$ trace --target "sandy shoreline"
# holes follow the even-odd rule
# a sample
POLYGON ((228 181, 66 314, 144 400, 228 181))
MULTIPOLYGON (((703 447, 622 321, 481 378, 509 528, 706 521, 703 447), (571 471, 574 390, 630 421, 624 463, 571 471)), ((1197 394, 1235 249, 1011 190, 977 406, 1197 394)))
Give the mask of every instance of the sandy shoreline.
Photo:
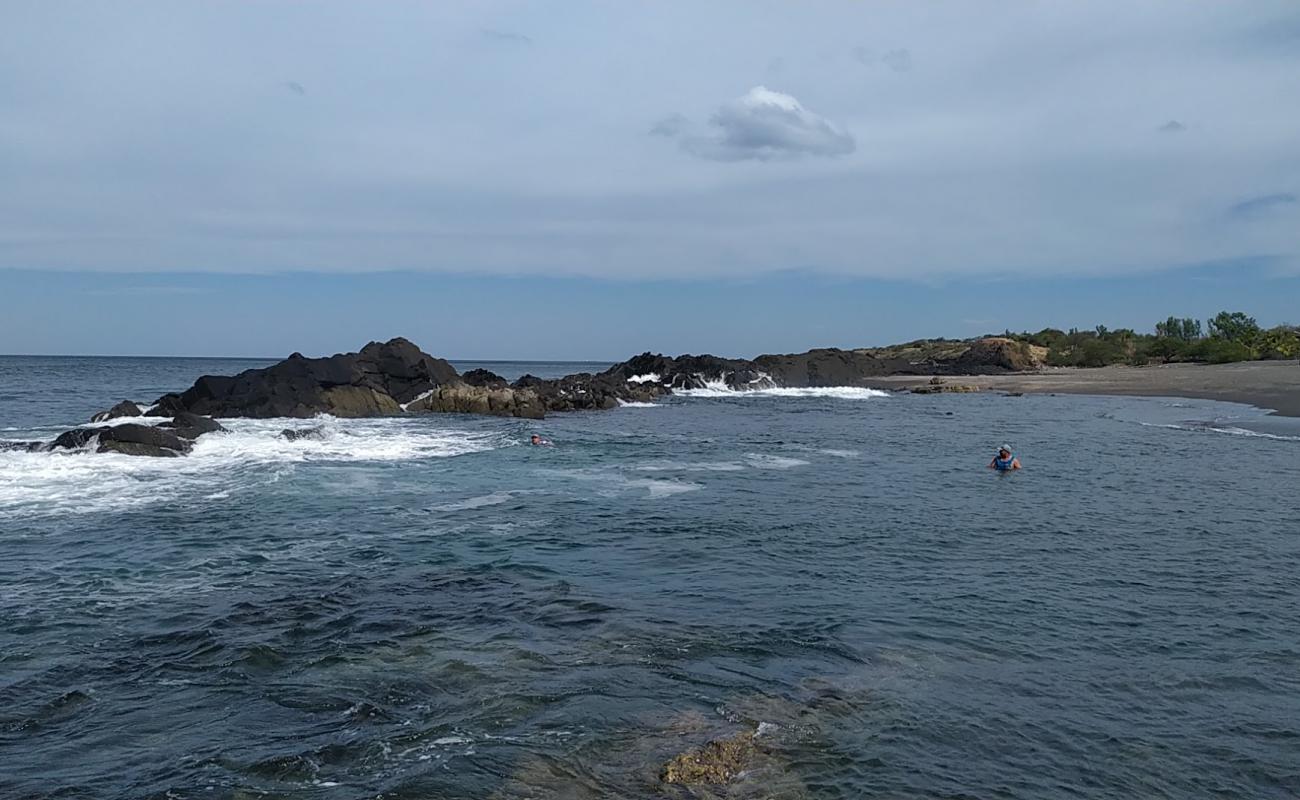
MULTIPOLYGON (((1273 411, 1281 416, 1300 417, 1300 362, 1292 360, 1246 362, 1218 365, 1176 364, 1142 367, 1113 366, 1100 368, 1047 368, 1040 372, 969 376, 943 376, 945 383, 974 386, 993 391, 1196 398, 1248 404, 1273 411)), ((908 389, 928 383, 931 376, 889 376, 870 380, 870 387, 890 390, 908 389)))

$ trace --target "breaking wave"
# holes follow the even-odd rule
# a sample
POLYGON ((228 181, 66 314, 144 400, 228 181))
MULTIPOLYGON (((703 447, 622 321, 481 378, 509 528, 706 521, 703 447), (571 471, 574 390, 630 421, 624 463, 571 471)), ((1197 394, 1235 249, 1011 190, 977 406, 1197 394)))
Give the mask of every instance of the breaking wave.
POLYGON ((1145 427, 1153 427, 1192 432, 1203 432, 1261 438, 1282 441, 1300 441, 1300 436, 1293 435, 1277 434, 1251 430, 1228 424, 1217 422, 1207 422, 1189 421, 1180 423, 1166 423, 1138 422, 1145 427))
POLYGON ((79 451, 32 452, 0 451, 0 515, 38 516, 124 510, 190 498, 222 501, 242 487, 278 480, 301 462, 392 462, 460 456, 510 444, 503 435, 434 427, 427 420, 391 418, 344 421, 329 417, 311 419, 221 420, 230 432, 208 434, 196 441, 192 453, 183 458, 149 458, 110 453, 90 454, 79 451), (312 429, 310 435, 292 441, 279 435, 285 428, 312 429))
POLYGON ((747 398, 751 397, 774 398, 826 398, 848 400, 862 400, 889 396, 887 391, 858 387, 809 387, 797 388, 777 387, 757 389, 732 389, 721 381, 709 381, 704 388, 674 390, 673 395, 700 398, 747 398))

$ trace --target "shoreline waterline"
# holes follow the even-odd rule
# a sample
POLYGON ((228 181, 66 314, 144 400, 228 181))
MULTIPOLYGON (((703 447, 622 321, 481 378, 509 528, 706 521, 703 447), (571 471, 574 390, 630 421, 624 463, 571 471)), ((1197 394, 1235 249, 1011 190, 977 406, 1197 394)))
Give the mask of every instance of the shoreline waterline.
MULTIPOLYGON (((1295 418, 1300 416, 1300 361, 1254 361, 1215 365, 1185 363, 1136 367, 1112 366, 1093 368, 1068 367, 1048 368, 1034 372, 951 376, 938 376, 947 383, 967 385, 988 391, 1127 397, 1209 400, 1247 405, 1277 416, 1295 418)), ((902 392, 926 385, 935 375, 896 375, 869 379, 865 384, 873 388, 902 392)))

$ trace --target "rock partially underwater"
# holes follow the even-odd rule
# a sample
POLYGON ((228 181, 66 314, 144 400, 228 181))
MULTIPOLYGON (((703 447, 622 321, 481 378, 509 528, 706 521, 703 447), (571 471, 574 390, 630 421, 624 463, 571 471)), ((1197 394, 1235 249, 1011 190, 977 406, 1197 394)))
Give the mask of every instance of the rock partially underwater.
POLYGON ((130 423, 108 426, 75 428, 61 434, 51 443, 23 443, 28 450, 71 450, 93 448, 94 452, 156 457, 176 457, 189 453, 195 440, 208 433, 221 432, 227 430, 212 419, 183 412, 170 421, 152 425, 130 423))

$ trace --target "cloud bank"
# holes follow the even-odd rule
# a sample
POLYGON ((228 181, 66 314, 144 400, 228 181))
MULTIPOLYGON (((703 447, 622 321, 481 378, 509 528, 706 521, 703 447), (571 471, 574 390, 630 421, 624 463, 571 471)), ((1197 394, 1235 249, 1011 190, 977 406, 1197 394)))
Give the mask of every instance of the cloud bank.
POLYGON ((139 1, 128 16, 110 4, 29 3, 0 26, 0 269, 247 273, 411 271, 516 276, 587 276, 615 280, 739 278, 790 272, 935 281, 1013 276, 1126 275, 1243 259, 1300 260, 1294 196, 1300 192, 1300 108, 1294 100, 1300 53, 1282 33, 1300 29, 1295 0, 1234 4, 1106 1, 1041 5, 907 3, 751 4, 742 0, 644 5, 574 0, 561 12, 541 4, 416 2, 282 4, 139 1))

